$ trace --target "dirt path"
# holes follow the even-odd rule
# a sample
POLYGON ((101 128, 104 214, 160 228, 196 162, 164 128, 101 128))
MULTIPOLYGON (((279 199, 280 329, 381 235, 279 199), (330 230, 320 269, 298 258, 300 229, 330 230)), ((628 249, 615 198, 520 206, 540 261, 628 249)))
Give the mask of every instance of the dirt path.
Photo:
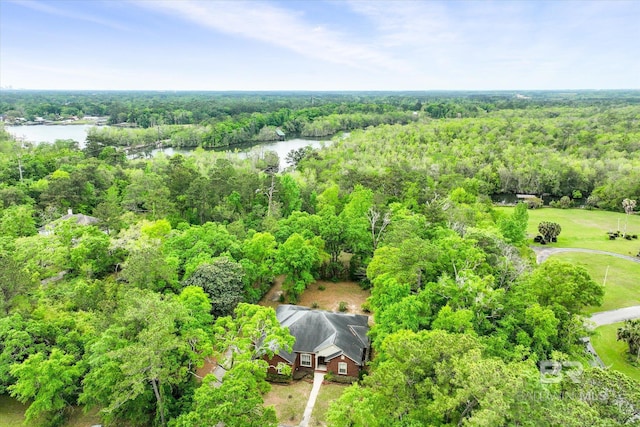
MULTIPOLYGON (((640 306, 633 306, 602 312, 593 313, 589 319, 596 324, 596 327, 620 322, 633 319, 640 318, 640 306)), ((531 248, 536 254, 538 264, 542 263, 550 256, 558 253, 573 252, 589 253, 613 256, 619 258, 638 263, 640 263, 640 257, 633 257, 605 251, 581 248, 553 248, 547 247, 531 246, 531 248)))
POLYGON ((279 304, 280 306, 280 296, 282 293, 282 286, 284 279, 284 275, 280 275, 275 278, 273 286, 269 290, 258 303, 258 305, 269 307, 276 309, 279 304))
POLYGON ((539 264, 543 262, 550 256, 558 253, 573 252, 591 253, 595 254, 608 255, 638 263, 640 263, 640 257, 635 257, 604 251, 591 249, 577 248, 555 248, 549 247, 531 246, 531 249, 536 253, 537 259, 537 263, 539 264))

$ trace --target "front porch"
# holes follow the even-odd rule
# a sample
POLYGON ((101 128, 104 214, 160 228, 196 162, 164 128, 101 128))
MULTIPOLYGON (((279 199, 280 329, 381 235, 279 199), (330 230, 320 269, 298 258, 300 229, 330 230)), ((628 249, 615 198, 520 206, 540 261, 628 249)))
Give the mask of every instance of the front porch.
POLYGON ((327 368, 326 361, 324 356, 319 356, 319 354, 316 358, 316 369, 314 369, 318 372, 327 372, 327 368))

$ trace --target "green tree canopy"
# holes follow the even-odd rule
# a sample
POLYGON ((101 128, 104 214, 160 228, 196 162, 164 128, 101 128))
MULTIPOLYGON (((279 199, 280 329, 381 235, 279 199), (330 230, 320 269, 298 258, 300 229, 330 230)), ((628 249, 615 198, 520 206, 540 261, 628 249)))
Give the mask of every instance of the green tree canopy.
POLYGON ((216 318, 231 314, 237 305, 245 299, 243 282, 244 272, 242 266, 226 257, 220 257, 215 259, 209 264, 200 265, 195 271, 183 284, 186 286, 199 286, 206 292, 211 300, 211 313, 216 318))

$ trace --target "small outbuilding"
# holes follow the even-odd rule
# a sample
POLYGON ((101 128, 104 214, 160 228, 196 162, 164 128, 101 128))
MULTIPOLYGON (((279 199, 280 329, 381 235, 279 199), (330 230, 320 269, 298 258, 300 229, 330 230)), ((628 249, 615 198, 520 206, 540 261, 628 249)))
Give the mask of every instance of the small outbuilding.
POLYGON ((516 194, 517 199, 522 200, 520 201, 525 201, 535 199, 539 198, 537 197, 539 196, 528 194, 516 194))

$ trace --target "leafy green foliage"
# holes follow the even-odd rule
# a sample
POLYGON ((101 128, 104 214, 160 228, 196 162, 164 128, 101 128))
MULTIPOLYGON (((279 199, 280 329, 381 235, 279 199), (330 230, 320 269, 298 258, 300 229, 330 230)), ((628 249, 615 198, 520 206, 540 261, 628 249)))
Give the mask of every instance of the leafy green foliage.
POLYGON ((238 363, 258 360, 264 357, 271 358, 281 350, 290 352, 296 339, 290 335, 288 328, 280 326, 273 309, 245 303, 240 303, 234 311, 234 317, 221 317, 216 320, 214 331, 217 351, 224 357, 227 368, 232 368, 238 363))
MULTIPOLYGON (((78 150, 75 142, 19 146, 0 129, 0 388, 32 403, 30 422, 60 423, 69 406, 98 407, 107 425, 275 425, 274 411, 263 408, 266 367, 263 359, 294 343, 271 309, 241 303, 259 301, 279 273, 285 275, 284 290, 293 302, 316 277, 344 278, 347 271, 372 289, 368 306, 375 316, 370 335, 374 351, 368 377, 345 392, 330 416, 332 425, 532 425, 602 426, 628 422, 639 406, 633 383, 616 374, 585 370, 584 390, 606 390, 608 398, 594 403, 565 397, 580 387, 567 383, 541 389, 535 362, 548 359, 583 360, 584 309, 601 301, 603 291, 581 268, 549 262, 536 267, 524 249, 528 212, 524 203, 502 218, 488 198, 499 193, 545 194, 586 199, 589 207, 621 211, 640 196, 636 176, 640 163, 638 110, 633 93, 579 93, 570 98, 548 92, 525 102, 496 94, 477 95, 417 94, 327 94, 310 107, 307 95, 185 94, 76 94, 64 110, 109 115, 112 122, 137 123, 138 129, 101 128, 90 132, 86 151, 78 150), (267 152, 244 159, 213 151, 130 161, 119 147, 163 141, 163 145, 215 147, 273 137, 275 126, 290 134, 321 135, 383 123, 391 125, 353 132, 320 151, 295 153, 296 172, 276 173, 277 156, 267 152), (215 347, 217 359, 230 368, 219 389, 209 376, 199 388, 193 374, 215 347), (69 208, 100 219, 96 227, 58 220, 69 208), (48 224, 49 235, 34 234, 48 224)), ((54 116, 61 94, 23 93, 0 103, 0 112, 54 116)))
POLYGON ((17 305, 18 299, 25 296, 30 289, 32 282, 27 274, 22 270, 20 265, 12 258, 0 255, 0 315, 8 315, 12 307, 17 305))
POLYGON ((510 217, 501 219, 498 223, 500 230, 505 238, 506 241, 515 245, 519 245, 525 242, 527 226, 529 217, 527 210, 527 205, 524 203, 519 203, 514 210, 510 217))
POLYGON ((11 368, 11 374, 16 377, 16 383, 8 388, 12 396, 17 397, 20 402, 32 401, 25 414, 25 420, 30 423, 44 415, 60 417, 65 409, 74 401, 79 389, 79 382, 84 370, 81 364, 76 361, 74 355, 67 354, 54 347, 48 358, 40 352, 32 355, 22 363, 11 368))
POLYGON ((204 264, 198 267, 195 271, 188 279, 184 281, 184 286, 197 286, 202 288, 207 294, 211 301, 211 313, 216 318, 228 315, 232 313, 236 307, 236 305, 244 300, 243 289, 243 282, 244 272, 241 265, 225 257, 215 258, 210 264, 204 264))
POLYGON ((35 212, 31 206, 27 205, 15 205, 7 208, 1 212, 0 221, 0 234, 9 237, 17 237, 30 236, 36 234, 35 222, 33 217, 35 212))
POLYGON ((221 424, 232 427, 277 427, 276 411, 271 407, 264 408, 262 396, 268 389, 269 385, 265 382, 266 370, 265 361, 260 363, 244 362, 236 366, 225 375, 221 384, 217 383, 216 378, 210 374, 204 377, 202 384, 195 392, 193 409, 170 423, 170 427, 190 427, 211 426, 221 424))
POLYGON ((295 302, 304 289, 314 280, 312 273, 319 265, 322 260, 321 249, 314 245, 313 241, 304 239, 301 235, 294 233, 282 244, 278 247, 276 270, 279 274, 285 274, 286 278, 283 284, 283 289, 286 293, 290 301, 295 302))
POLYGON ((253 303, 257 302, 272 283, 275 277, 274 269, 276 253, 276 241, 273 235, 267 232, 262 233, 255 233, 251 238, 244 241, 241 249, 243 256, 240 262, 246 275, 245 278, 247 284, 245 287, 246 296, 248 301, 253 303))
POLYGON ((583 267, 552 259, 546 261, 533 273, 528 282, 527 288, 538 300, 542 305, 561 308, 573 314, 581 313, 586 306, 596 306, 601 304, 604 293, 603 287, 593 281, 588 273, 583 267))
POLYGON ((640 359, 640 320, 637 319, 633 320, 626 320, 623 325, 623 326, 618 329, 617 334, 617 340, 623 341, 627 343, 629 347, 629 354, 637 360, 640 359))
POLYGON ((83 382, 84 386, 80 401, 89 406, 99 405, 103 407, 101 411, 107 420, 128 420, 148 423, 155 418, 163 426, 173 404, 172 388, 184 388, 189 382, 191 368, 202 364, 206 356, 210 354, 212 345, 206 328, 210 322, 207 301, 202 292, 187 288, 180 298, 161 296, 153 292, 131 289, 122 301, 116 322, 105 331, 88 348, 88 362, 90 369, 83 382))
POLYGON ((468 335, 449 334, 443 331, 421 332, 417 334, 405 331, 389 335, 381 346, 382 353, 372 374, 366 377, 363 382, 366 388, 355 387, 335 404, 331 406, 328 418, 332 425, 371 425, 375 426, 392 425, 442 425, 465 422, 486 425, 500 425, 508 415, 510 406, 515 400, 519 391, 531 380, 533 370, 531 366, 506 365, 501 360, 482 357, 481 347, 474 338, 468 335))
POLYGON ((543 221, 538 226, 538 230, 544 239, 545 242, 552 242, 560 234, 561 230, 561 226, 558 224, 553 222, 543 221))

